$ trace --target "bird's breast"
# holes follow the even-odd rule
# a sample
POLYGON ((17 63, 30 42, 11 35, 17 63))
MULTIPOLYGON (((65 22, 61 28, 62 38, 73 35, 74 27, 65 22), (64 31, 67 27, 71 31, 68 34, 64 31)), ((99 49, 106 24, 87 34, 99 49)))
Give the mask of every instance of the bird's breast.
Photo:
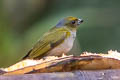
POLYGON ((76 32, 71 32, 71 35, 66 39, 65 40, 63 44, 61 44, 61 46, 67 49, 71 49, 73 45, 76 35, 76 32))
POLYGON ((68 53, 71 49, 73 45, 76 35, 76 32, 71 32, 70 36, 65 39, 63 43, 62 43, 56 47, 54 48, 50 51, 49 52, 48 54, 51 56, 54 55, 55 56, 59 56, 63 54, 64 52, 64 54, 68 53))

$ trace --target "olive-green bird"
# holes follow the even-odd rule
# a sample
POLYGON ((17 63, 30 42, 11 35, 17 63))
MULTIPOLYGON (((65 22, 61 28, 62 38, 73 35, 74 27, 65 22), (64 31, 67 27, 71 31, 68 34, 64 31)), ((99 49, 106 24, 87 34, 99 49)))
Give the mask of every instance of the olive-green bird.
POLYGON ((37 42, 37 44, 35 44, 35 46, 29 51, 25 57, 22 58, 24 59, 40 59, 46 56, 61 56, 63 53, 66 54, 70 51, 73 45, 76 35, 76 31, 78 27, 83 21, 82 19, 79 19, 75 17, 67 17, 59 21, 57 25, 51 29, 46 33, 43 36, 40 40, 40 41, 37 42))

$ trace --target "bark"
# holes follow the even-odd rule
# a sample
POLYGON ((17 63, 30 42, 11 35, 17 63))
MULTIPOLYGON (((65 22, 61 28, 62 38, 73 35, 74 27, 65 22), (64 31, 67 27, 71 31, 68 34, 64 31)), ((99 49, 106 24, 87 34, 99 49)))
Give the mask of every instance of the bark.
POLYGON ((0 80, 120 80, 120 70, 95 70, 93 71, 89 70, 91 71, 83 70, 79 70, 81 71, 66 72, 62 72, 48 73, 31 74, 18 75, 6 76, 0 76, 0 80))
POLYGON ((86 53, 79 56, 71 56, 57 57, 47 57, 46 59, 36 60, 24 60, 19 62, 14 65, 10 66, 11 67, 5 68, 0 70, 0 80, 70 80, 68 79, 73 80, 120 80, 120 60, 120 53, 111 51, 107 53, 109 54, 98 54, 86 53), (29 63, 29 65, 27 64, 25 63, 29 63))

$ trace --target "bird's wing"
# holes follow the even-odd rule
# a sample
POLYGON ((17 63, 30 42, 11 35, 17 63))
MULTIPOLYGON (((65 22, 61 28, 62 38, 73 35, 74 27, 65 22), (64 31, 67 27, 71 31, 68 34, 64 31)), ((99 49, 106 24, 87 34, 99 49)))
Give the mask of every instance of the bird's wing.
POLYGON ((51 50, 55 47, 63 42, 65 38, 66 38, 71 34, 66 30, 61 30, 63 29, 59 30, 54 30, 50 31, 43 36, 43 38, 41 38, 41 39, 29 52, 24 58, 29 58, 34 59, 38 58, 38 59, 45 55, 47 52, 51 50))

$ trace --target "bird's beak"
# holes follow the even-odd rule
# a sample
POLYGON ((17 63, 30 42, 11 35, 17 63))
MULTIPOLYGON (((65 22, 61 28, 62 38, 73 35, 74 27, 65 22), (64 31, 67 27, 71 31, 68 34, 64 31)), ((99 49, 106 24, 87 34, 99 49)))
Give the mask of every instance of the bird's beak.
POLYGON ((77 25, 79 25, 84 21, 82 19, 78 19, 78 21, 77 25))

